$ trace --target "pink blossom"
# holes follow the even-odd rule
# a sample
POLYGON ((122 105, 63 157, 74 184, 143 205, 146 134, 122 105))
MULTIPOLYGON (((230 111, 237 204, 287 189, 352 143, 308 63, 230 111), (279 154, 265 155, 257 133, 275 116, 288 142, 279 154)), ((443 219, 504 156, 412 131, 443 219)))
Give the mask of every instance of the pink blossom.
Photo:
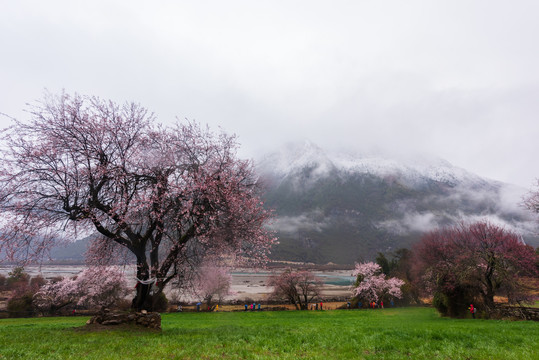
POLYGON ((381 267, 377 264, 373 262, 365 262, 367 263, 356 264, 355 269, 352 274, 352 275, 357 277, 357 284, 352 288, 354 295, 369 302, 373 301, 377 302, 387 296, 394 298, 401 298, 402 296, 401 286, 404 285, 404 281, 397 278, 387 278, 381 271, 381 267))
POLYGON ((218 304, 227 296, 233 294, 230 290, 232 278, 227 267, 207 263, 201 266, 196 272, 194 279, 194 285, 191 290, 195 296, 201 297, 210 307, 213 300, 217 299, 218 304))
POLYGON ((34 295, 33 304, 40 310, 44 312, 54 312, 68 305, 74 305, 88 307, 93 307, 110 306, 116 301, 125 297, 130 291, 123 273, 119 268, 112 266, 96 266, 87 268, 74 278, 65 278, 59 281, 49 283, 41 287, 39 291, 34 295))
MULTIPOLYGON (((120 105, 93 97, 61 95, 50 95, 41 103, 31 107, 32 120, 27 123, 19 122, 5 133, 4 140, 7 146, 0 169, 0 208, 4 221, 0 233, 0 251, 13 260, 26 261, 42 259, 50 248, 61 240, 68 241, 80 234, 100 234, 89 252, 91 263, 117 262, 115 254, 128 255, 137 263, 137 278, 141 280, 156 279, 155 293, 159 293, 173 279, 180 281, 186 267, 199 263, 205 257, 224 253, 233 254, 236 259, 259 264, 265 261, 270 248, 275 240, 265 226, 272 213, 262 207, 259 187, 251 162, 236 158, 237 138, 223 133, 216 134, 194 122, 179 123, 173 127, 155 126, 155 117, 144 108, 134 103, 120 105)), ((152 306, 148 301, 150 286, 142 283, 138 288, 134 306, 139 309, 152 306)))

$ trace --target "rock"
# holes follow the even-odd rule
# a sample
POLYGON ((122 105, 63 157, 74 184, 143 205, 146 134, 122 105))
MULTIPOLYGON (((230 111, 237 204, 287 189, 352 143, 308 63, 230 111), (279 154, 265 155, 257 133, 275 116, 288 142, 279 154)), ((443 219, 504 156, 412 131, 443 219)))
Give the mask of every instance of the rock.
POLYGON ((104 325, 119 325, 123 323, 125 323, 120 320, 116 319, 117 320, 107 320, 102 322, 101 324, 104 325))
POLYGON ((155 313, 151 312, 143 311, 139 313, 131 313, 127 314, 104 312, 104 311, 99 314, 95 316, 88 320, 87 325, 98 323, 106 326, 110 325, 111 326, 130 323, 135 323, 135 324, 153 329, 160 330, 161 328, 161 317, 159 313, 155 313))

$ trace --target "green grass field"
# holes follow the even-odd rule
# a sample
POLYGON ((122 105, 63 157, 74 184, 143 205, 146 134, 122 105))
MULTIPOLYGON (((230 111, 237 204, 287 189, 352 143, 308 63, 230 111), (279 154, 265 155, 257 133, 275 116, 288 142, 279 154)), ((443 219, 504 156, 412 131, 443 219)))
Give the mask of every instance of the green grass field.
POLYGON ((0 320, 0 359, 247 359, 505 359, 539 359, 539 322, 481 320, 460 320, 440 318, 433 308, 401 308, 380 310, 343 310, 316 312, 285 311, 277 312, 181 313, 162 315, 162 332, 149 332, 144 330, 120 329, 89 331, 80 328, 85 324, 87 317, 70 317, 0 320))

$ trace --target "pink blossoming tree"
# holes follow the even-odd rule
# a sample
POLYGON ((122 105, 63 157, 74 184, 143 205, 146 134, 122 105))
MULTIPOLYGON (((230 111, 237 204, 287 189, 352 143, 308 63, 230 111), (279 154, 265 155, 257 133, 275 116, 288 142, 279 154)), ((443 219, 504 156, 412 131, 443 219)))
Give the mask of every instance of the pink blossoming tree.
POLYGON ((274 240, 264 226, 270 215, 260 200, 258 183, 251 163, 236 158, 237 138, 223 133, 215 134, 193 122, 179 123, 172 127, 155 125, 155 118, 139 105, 133 103, 122 105, 92 97, 62 95, 47 96, 44 101, 30 108, 32 117, 28 123, 18 122, 4 133, 4 159, 0 166, 0 209, 4 221, 0 230, 0 252, 13 260, 26 261, 40 259, 59 239, 72 239, 75 235, 95 232, 100 235, 89 252, 94 261, 101 262, 122 249, 132 255, 137 266, 136 275, 139 281, 133 304, 134 309, 152 309, 150 290, 158 296, 172 279, 180 282, 188 267, 197 265, 206 256, 226 253, 230 257, 263 261, 274 240))
POLYGON ((462 223, 456 226, 439 229, 425 235, 415 248, 416 272, 422 279, 425 288, 439 300, 439 310, 446 315, 457 316, 472 302, 480 302, 486 310, 494 308, 494 295, 505 295, 510 302, 516 303, 529 300, 529 289, 524 278, 537 276, 536 262, 537 258, 533 248, 524 244, 518 235, 503 228, 485 221, 470 224, 462 223))
POLYGON ((33 305, 38 311, 44 314, 55 314, 60 310, 77 302, 77 298, 79 294, 79 288, 74 279, 70 278, 65 278, 60 280, 51 282, 43 286, 33 297, 33 305))
POLYGON ((77 277, 71 278, 65 278, 59 281, 49 283, 41 287, 39 291, 33 296, 33 303, 36 308, 42 312, 53 313, 67 306, 72 305, 81 306, 90 308, 97 307, 109 307, 118 300, 123 298, 131 292, 127 285, 124 274, 118 267, 112 266, 95 266, 83 270, 77 277))
POLYGON ((402 297, 401 287, 405 282, 397 278, 390 278, 383 274, 382 269, 379 265, 373 262, 367 262, 356 265, 352 275, 356 277, 356 283, 352 290, 355 297, 366 302, 377 302, 381 300, 402 297))
POLYGON ((209 308, 212 306, 214 299, 219 303, 223 300, 225 296, 233 294, 230 291, 232 278, 227 267, 209 264, 205 264, 199 268, 194 278, 193 294, 198 297, 202 298, 209 308))

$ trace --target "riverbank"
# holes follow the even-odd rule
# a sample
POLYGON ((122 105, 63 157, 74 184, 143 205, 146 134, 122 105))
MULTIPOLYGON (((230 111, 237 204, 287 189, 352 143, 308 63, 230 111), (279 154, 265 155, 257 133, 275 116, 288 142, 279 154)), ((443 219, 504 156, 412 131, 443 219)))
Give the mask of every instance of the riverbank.
MULTIPOLYGON (((286 267, 274 265, 270 269, 258 270, 246 268, 236 268, 231 271, 232 282, 231 287, 231 294, 224 299, 227 303, 233 300, 240 302, 252 301, 257 302, 264 302, 268 301, 272 288, 267 285, 269 277, 273 274, 283 271, 286 267)), ((321 294, 322 300, 343 300, 351 295, 350 287, 354 280, 349 269, 333 269, 323 266, 321 270, 311 269, 316 276, 321 280, 323 284, 321 294)), ((55 277, 69 277, 76 276, 84 269, 84 265, 45 265, 41 266, 29 266, 24 269, 32 277, 40 275, 47 279, 51 279, 55 277)), ((176 296, 175 300, 189 303, 197 300, 186 294, 179 293, 170 285, 166 290, 167 297, 171 298, 176 296)), ((124 270, 130 286, 134 287, 136 283, 135 272, 135 266, 126 266, 124 270)), ((0 274, 7 276, 9 272, 13 270, 13 266, 0 265, 0 274)))

